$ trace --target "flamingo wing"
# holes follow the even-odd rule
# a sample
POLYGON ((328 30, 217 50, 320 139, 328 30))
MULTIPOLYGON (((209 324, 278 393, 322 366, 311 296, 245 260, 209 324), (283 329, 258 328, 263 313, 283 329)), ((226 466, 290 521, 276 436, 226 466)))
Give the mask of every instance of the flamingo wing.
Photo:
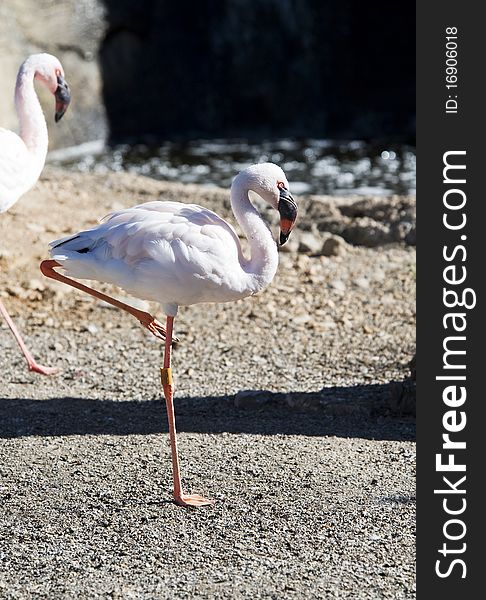
POLYGON ((185 304, 212 299, 216 289, 233 287, 243 259, 238 238, 233 228, 214 212, 194 204, 155 201, 112 213, 103 219, 97 227, 51 243, 51 256, 62 264, 67 274, 76 277, 114 283, 135 296, 159 301, 164 300, 185 304))

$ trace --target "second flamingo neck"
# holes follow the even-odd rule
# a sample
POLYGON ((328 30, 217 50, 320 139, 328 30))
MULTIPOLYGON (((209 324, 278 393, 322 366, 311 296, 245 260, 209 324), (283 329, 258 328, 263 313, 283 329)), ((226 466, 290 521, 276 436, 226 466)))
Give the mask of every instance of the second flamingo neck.
POLYGON ((245 270, 251 279, 255 292, 267 286, 273 278, 277 270, 278 264, 278 252, 276 244, 268 227, 261 217, 259 213, 249 200, 248 188, 243 185, 233 185, 231 193, 231 199, 233 211, 238 222, 246 235, 251 251, 251 257, 245 266, 245 270))
POLYGON ((20 125, 20 136, 35 159, 43 165, 46 157, 48 145, 48 138, 47 127, 44 115, 34 87, 34 82, 35 70, 32 66, 24 65, 19 71, 15 93, 15 103, 20 125))

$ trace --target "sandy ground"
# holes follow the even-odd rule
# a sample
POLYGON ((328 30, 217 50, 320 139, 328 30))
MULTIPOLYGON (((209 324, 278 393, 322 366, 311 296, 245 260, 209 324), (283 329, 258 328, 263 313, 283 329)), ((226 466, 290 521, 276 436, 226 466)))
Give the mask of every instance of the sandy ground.
MULTIPOLYGON (((271 286, 261 295, 231 304, 194 306, 180 311, 175 330, 181 341, 174 350, 177 419, 184 484, 188 491, 203 493, 219 500, 214 507, 184 511, 170 502, 171 476, 165 409, 159 384, 160 343, 130 318, 69 288, 44 279, 37 268, 50 240, 91 225, 110 210, 157 198, 192 200, 230 216, 227 191, 163 183, 125 174, 82 175, 47 167, 39 184, 0 219, 0 294, 34 353, 43 363, 60 367, 59 375, 49 378, 27 373, 23 359, 5 325, 0 323, 0 598, 316 598, 389 599, 414 598, 415 432, 409 390, 400 383, 409 375, 408 363, 414 352, 414 316, 415 256, 413 248, 397 244, 371 248, 346 245, 336 257, 292 251, 281 254, 279 272, 271 286)), ((300 229, 320 236, 312 227, 317 200, 301 199, 300 229)))

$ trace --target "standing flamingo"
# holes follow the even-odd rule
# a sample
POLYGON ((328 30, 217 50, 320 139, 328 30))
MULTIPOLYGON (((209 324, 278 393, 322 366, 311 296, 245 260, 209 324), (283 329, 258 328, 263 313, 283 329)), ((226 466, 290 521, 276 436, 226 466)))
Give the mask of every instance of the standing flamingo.
POLYGON ((252 258, 245 258, 233 227, 212 211, 194 204, 154 201, 110 214, 96 227, 50 243, 52 260, 41 262, 42 274, 66 283, 122 308, 133 315, 156 336, 166 340, 161 378, 167 407, 171 448, 175 503, 184 506, 203 506, 215 502, 196 495, 185 495, 182 490, 178 458, 173 400, 173 383, 171 365, 171 349, 173 337, 173 323, 179 306, 205 302, 229 302, 255 294, 270 284, 277 270, 278 250, 269 228, 249 199, 249 190, 255 192, 280 213, 280 244, 285 243, 296 220, 297 207, 288 190, 288 182, 281 168, 271 162, 249 166, 235 178, 231 187, 231 202, 233 211, 249 242, 252 258), (116 284, 135 297, 160 302, 166 315, 166 329, 150 315, 111 298, 55 271, 55 267, 62 267, 67 274, 77 278, 94 280, 116 284))
MULTIPOLYGON (((40 80, 55 95, 55 121, 58 122, 64 114, 70 102, 70 90, 64 78, 64 72, 60 61, 54 56, 47 54, 34 54, 27 58, 21 66, 18 72, 15 90, 15 103, 20 125, 20 135, 0 127, 0 213, 7 211, 20 197, 34 186, 44 166, 48 147, 48 134, 46 122, 34 86, 34 80, 40 80)), ((23 341, 21 336, 1 300, 0 301, 0 314, 4 317, 27 361, 29 370, 48 375, 53 374, 57 369, 42 366, 36 362, 23 341)))

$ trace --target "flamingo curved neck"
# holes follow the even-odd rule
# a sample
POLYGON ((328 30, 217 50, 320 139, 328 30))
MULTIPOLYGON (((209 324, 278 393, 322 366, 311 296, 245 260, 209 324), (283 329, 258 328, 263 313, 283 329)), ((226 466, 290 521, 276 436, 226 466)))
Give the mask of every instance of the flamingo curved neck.
POLYGON ((249 261, 245 261, 242 267, 250 278, 250 286, 254 293, 266 287, 272 280, 277 270, 278 264, 278 250, 269 228, 251 202, 248 195, 249 189, 248 184, 239 176, 235 178, 231 190, 231 202, 233 212, 249 243, 251 251, 251 257, 249 261))
POLYGON ((47 127, 44 115, 34 87, 34 80, 36 72, 36 66, 26 61, 21 67, 18 74, 15 92, 15 104, 19 120, 20 130, 20 136, 27 148, 36 160, 43 165, 46 157, 48 145, 48 136, 47 127))

